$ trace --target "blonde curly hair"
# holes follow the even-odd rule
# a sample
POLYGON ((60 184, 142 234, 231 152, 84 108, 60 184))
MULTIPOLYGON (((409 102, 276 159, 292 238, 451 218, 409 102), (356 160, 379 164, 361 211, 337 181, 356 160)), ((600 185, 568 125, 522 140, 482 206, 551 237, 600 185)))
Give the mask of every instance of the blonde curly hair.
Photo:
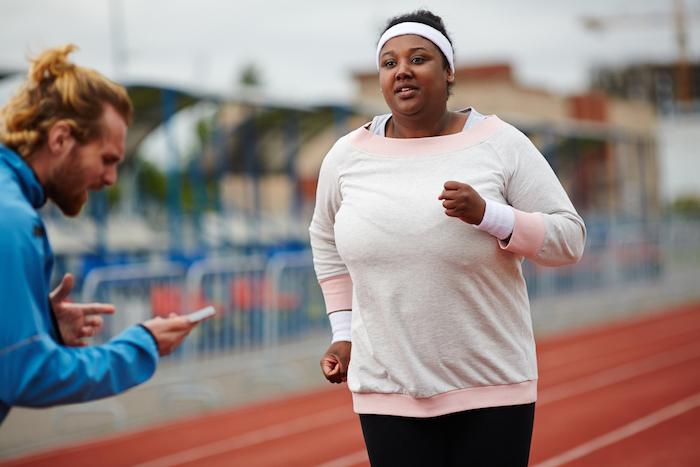
POLYGON ((72 129, 72 133, 78 142, 85 143, 101 137, 101 119, 105 104, 111 105, 128 125, 132 121, 133 107, 125 88, 111 81, 95 70, 78 66, 68 60, 68 55, 78 48, 74 44, 69 44, 47 50, 31 61, 28 79, 0 112, 0 142, 26 158, 45 143, 48 130, 53 124, 60 120, 67 122, 72 129))

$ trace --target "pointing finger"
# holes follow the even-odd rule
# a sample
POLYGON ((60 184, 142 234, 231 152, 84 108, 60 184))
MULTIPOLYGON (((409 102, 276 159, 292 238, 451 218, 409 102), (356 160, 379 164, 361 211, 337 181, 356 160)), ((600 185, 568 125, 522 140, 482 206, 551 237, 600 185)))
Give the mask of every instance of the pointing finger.
POLYGON ((65 300, 69 295, 73 287, 74 283, 74 279, 72 274, 66 273, 63 277, 60 284, 51 292, 50 297, 52 300, 56 300, 60 302, 65 300))
POLYGON ((115 309, 114 305, 101 303, 88 303, 86 304, 74 304, 75 307, 81 310, 84 314, 88 315, 97 314, 115 314, 115 309))

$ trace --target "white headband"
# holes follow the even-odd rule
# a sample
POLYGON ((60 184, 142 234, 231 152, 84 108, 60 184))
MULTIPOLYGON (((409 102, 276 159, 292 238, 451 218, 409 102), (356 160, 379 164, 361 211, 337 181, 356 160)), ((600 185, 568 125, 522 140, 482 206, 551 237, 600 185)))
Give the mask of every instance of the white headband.
POLYGON ((425 24, 416 22, 404 22, 395 25, 385 31, 378 42, 376 54, 377 67, 380 68, 380 51, 386 42, 395 37, 408 34, 421 36, 433 42, 442 52, 447 59, 452 72, 455 72, 454 61, 454 54, 453 49, 448 39, 441 32, 434 28, 425 24))

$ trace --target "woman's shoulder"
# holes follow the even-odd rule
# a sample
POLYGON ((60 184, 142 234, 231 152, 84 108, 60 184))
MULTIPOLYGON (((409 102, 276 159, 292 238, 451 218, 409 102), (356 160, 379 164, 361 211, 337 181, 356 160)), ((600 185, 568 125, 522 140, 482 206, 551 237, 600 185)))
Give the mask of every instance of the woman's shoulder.
POLYGON ((327 166, 330 165, 337 165, 342 164, 343 161, 348 159, 353 151, 353 145, 352 141, 358 137, 357 133, 360 131, 367 132, 367 128, 371 122, 367 122, 360 127, 352 131, 337 139, 327 151, 323 159, 323 164, 327 166))
POLYGON ((526 130, 522 130, 515 124, 499 119, 499 130, 493 133, 491 137, 485 141, 490 147, 501 159, 506 165, 517 164, 524 158, 535 157, 542 157, 540 152, 528 135, 526 130))
POLYGON ((523 142, 525 140, 529 140, 527 136, 523 131, 519 129, 517 125, 507 120, 501 119, 498 115, 492 114, 478 114, 480 118, 475 119, 474 126, 489 126, 491 130, 487 139, 494 144, 506 144, 523 142))

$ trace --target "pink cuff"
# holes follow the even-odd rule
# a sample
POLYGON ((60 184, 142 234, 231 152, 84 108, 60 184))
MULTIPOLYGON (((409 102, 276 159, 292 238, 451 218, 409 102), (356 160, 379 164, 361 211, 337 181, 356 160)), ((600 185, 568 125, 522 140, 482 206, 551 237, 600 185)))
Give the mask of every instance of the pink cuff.
POLYGON ((327 314, 336 311, 352 309, 352 290, 353 284, 349 274, 331 277, 319 281, 323 294, 326 305, 327 314))
POLYGON ((545 234, 545 228, 543 215, 537 212, 531 213, 513 209, 515 216, 515 221, 512 234, 507 244, 501 241, 499 243, 502 249, 522 256, 531 258, 536 257, 544 242, 545 234))

